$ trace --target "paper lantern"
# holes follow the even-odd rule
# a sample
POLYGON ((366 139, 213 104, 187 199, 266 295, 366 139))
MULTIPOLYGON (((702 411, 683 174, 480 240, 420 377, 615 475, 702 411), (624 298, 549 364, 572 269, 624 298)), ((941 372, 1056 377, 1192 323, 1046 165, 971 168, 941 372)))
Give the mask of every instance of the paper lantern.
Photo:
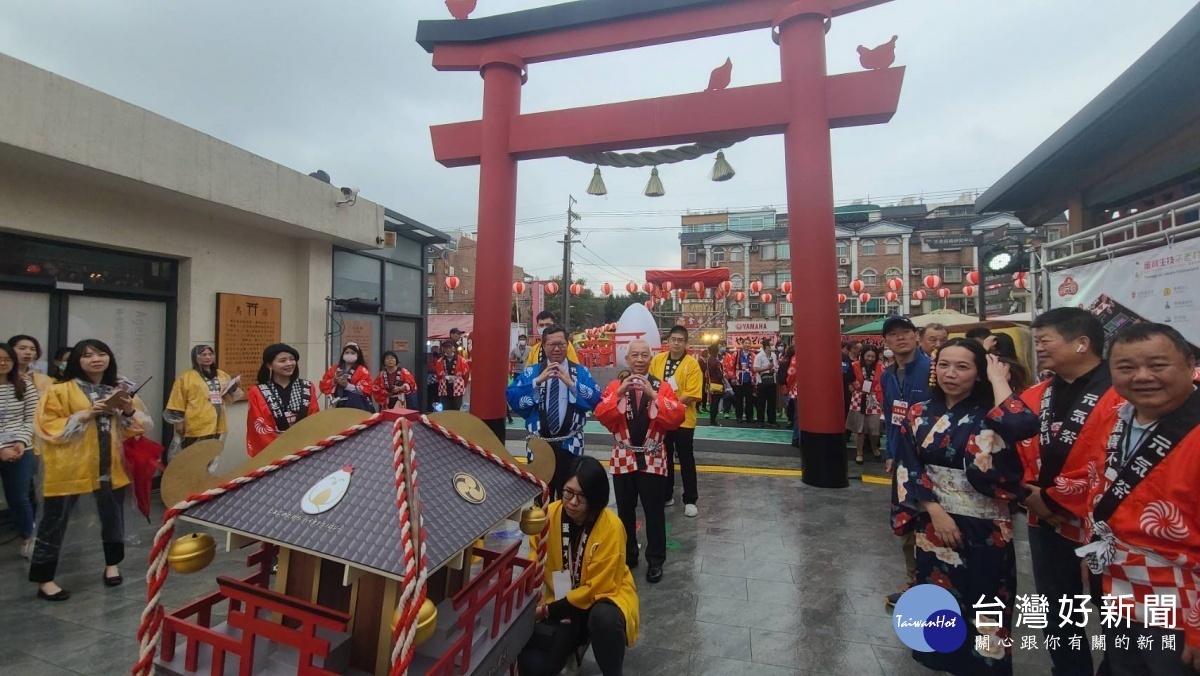
POLYGON ((572 295, 580 296, 584 291, 584 284, 574 283, 570 285, 569 289, 572 295))
POLYGON ((606 282, 601 285, 601 293, 605 296, 611 296, 613 288, 611 284, 606 282))
POLYGON ((1029 280, 1025 277, 1021 277, 1013 281, 1013 286, 1018 289, 1025 290, 1029 289, 1029 280))
POLYGON ((718 285, 718 289, 724 294, 729 294, 732 289, 732 282, 728 280, 724 280, 718 285))
POLYGON ((764 303, 770 303, 772 300, 772 295, 769 293, 762 293, 760 296, 760 301, 764 303))
POLYGON ((655 305, 655 301, 653 300, 648 300, 644 302, 644 304, 647 309, 653 309, 655 305))
POLYGON ((847 300, 847 295, 843 293, 838 293, 837 296, 838 303, 839 305, 844 304, 847 300))
POLYGON ((749 287, 751 292, 755 294, 758 294, 762 292, 763 286, 762 281, 756 280, 750 283, 749 287))
POLYGON ((919 301, 923 301, 927 296, 927 292, 923 288, 918 290, 912 293, 912 298, 919 301))
POLYGON ((967 285, 962 288, 962 292, 965 296, 970 297, 976 294, 976 287, 971 285, 967 285))
POLYGON ((714 298, 718 300, 722 300, 726 297, 726 293, 723 292, 719 290, 715 290, 714 293, 714 298))
POLYGON ((858 298, 861 304, 866 304, 870 301, 872 297, 870 293, 864 292, 859 294, 858 298))
POLYGON ((692 282, 692 288, 696 293, 698 297, 703 297, 705 291, 705 287, 704 283, 700 281, 692 282))
POLYGON ((893 278, 886 281, 886 286, 890 291, 894 292, 898 292, 902 290, 904 285, 903 281, 899 278, 893 278))
POLYGON ((676 291, 677 298, 681 301, 686 300, 688 296, 688 293, 686 289, 680 289, 676 291))
POLYGON ((444 282, 445 288, 452 291, 458 288, 460 284, 460 279, 455 276, 450 276, 445 278, 444 282))
POLYGON ((793 302, 793 294, 789 292, 785 296, 786 300, 789 304, 793 302))
POLYGON ((1028 273, 1023 271, 1013 273, 1012 278, 1014 281, 1020 279, 1025 278, 1028 273))
POLYGON ((791 281, 785 281, 780 284, 780 292, 786 295, 791 293, 793 287, 791 281))
POLYGON ((521 281, 516 281, 512 286, 514 293, 519 295, 524 293, 526 289, 526 284, 521 281))
POLYGON ((924 278, 923 283, 926 288, 931 289, 937 289, 941 285, 942 281, 941 277, 937 275, 929 275, 924 278))
POLYGON ((966 277, 966 281, 971 285, 975 285, 979 284, 979 280, 980 276, 978 270, 973 270, 968 273, 966 277))
POLYGON ((643 290, 647 294, 652 294, 656 291, 656 286, 651 282, 646 281, 642 286, 643 290))
POLYGON ((638 284, 634 281, 630 281, 624 286, 629 294, 635 294, 638 290, 638 284))
POLYGON ((943 287, 936 290, 936 292, 938 297, 944 299, 948 298, 951 294, 950 288, 943 287))
POLYGON ((746 297, 745 293, 741 291, 738 291, 734 293, 733 297, 736 302, 740 303, 744 301, 746 297))
POLYGON ((890 303, 894 303, 898 301, 899 295, 894 291, 889 291, 884 294, 885 300, 890 303))
POLYGON ((857 279, 850 282, 849 286, 850 290, 854 293, 859 293, 863 292, 865 288, 865 283, 861 280, 857 279))
POLYGON ((555 282, 547 282, 544 287, 546 294, 553 295, 557 293, 559 289, 559 285, 555 282))
POLYGON ((661 285, 661 287, 664 291, 669 292, 674 289, 674 284, 669 280, 665 280, 661 285))

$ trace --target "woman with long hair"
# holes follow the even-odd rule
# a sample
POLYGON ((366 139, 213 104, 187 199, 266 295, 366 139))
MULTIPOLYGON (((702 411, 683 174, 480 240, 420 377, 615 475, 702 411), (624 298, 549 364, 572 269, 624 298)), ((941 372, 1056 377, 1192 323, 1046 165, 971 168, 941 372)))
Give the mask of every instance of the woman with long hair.
POLYGON ((154 426, 141 401, 118 381, 118 365, 112 349, 100 340, 88 339, 74 345, 62 382, 50 386, 40 401, 35 421, 36 431, 42 442, 40 450, 45 464, 43 484, 44 506, 32 556, 29 580, 38 584, 38 597, 50 601, 65 601, 71 594, 53 582, 70 513, 80 495, 91 493, 96 501, 105 561, 103 581, 106 586, 118 586, 124 581, 117 568, 124 556, 124 489, 130 482, 124 468, 123 450, 125 439, 146 433, 154 426))
POLYGON ((949 653, 913 651, 913 658, 930 669, 958 674, 1012 674, 1011 615, 1016 589, 1016 559, 1012 539, 1011 506, 1029 495, 1022 483, 1023 470, 1016 444, 1039 433, 1038 417, 1013 393, 1009 383, 1009 366, 972 339, 949 340, 933 357, 931 400, 913 405, 901 424, 893 502, 893 527, 898 535, 915 531, 917 584, 935 584, 949 590, 959 603, 959 614, 966 622, 968 633, 960 649, 949 653), (990 604, 998 600, 999 622, 976 625, 977 617, 993 617, 973 610, 980 597, 990 604))
POLYGON ((597 459, 582 455, 572 466, 562 492, 563 499, 547 505, 547 513, 550 523, 542 602, 536 608, 537 625, 533 636, 518 657, 518 671, 523 676, 549 676, 560 673, 575 650, 586 642, 590 642, 596 663, 604 676, 619 676, 622 672, 625 649, 636 641, 639 628, 639 603, 631 572, 626 565, 626 534, 622 521, 607 507, 610 493, 608 474, 597 459))
POLYGON ((44 393, 48 387, 54 383, 54 379, 36 370, 33 365, 42 358, 43 352, 39 341, 31 335, 19 334, 9 338, 7 343, 17 355, 18 359, 17 369, 18 374, 31 380, 39 394, 44 393))
POLYGON ((164 422, 174 426, 175 433, 182 438, 181 448, 186 448, 199 441, 210 439, 220 439, 227 431, 227 405, 241 398, 242 392, 237 382, 226 373, 217 368, 215 352, 211 346, 202 344, 194 347, 191 351, 192 368, 180 375, 173 385, 163 418, 164 422))
POLYGON ((846 421, 846 430, 855 434, 856 454, 856 463, 860 465, 864 464, 864 445, 866 437, 871 437, 872 451, 875 458, 880 458, 880 438, 882 423, 882 403, 883 398, 882 383, 883 365, 879 357, 879 350, 874 345, 867 345, 862 350, 857 361, 853 362, 851 366, 854 379, 852 387, 852 398, 846 421))
POLYGON ((54 382, 60 382, 64 379, 64 375, 69 357, 71 353, 71 347, 62 346, 55 350, 53 360, 50 364, 48 370, 48 374, 54 382))
POLYGON ((268 346, 263 352, 263 360, 257 375, 257 385, 247 392, 248 410, 246 449, 249 456, 254 457, 299 420, 319 412, 319 396, 315 385, 299 376, 298 351, 289 345, 280 343, 268 346))
POLYGON ((408 408, 415 410, 415 401, 408 401, 416 396, 416 381, 411 372, 400 366, 397 354, 390 350, 384 352, 382 359, 382 370, 375 379, 373 385, 374 400, 384 409, 391 409, 403 405, 408 408))
POLYGON ((364 362, 361 350, 355 342, 347 343, 338 362, 329 368, 322 378, 319 386, 322 393, 333 398, 334 408, 355 408, 374 413, 374 407, 372 403, 373 387, 369 370, 364 362))
POLYGON ((19 358, 13 347, 0 343, 0 475, 6 500, 20 543, 20 555, 29 559, 33 548, 34 511, 30 496, 30 487, 37 468, 36 457, 32 449, 35 416, 39 395, 31 380, 17 371, 19 358))

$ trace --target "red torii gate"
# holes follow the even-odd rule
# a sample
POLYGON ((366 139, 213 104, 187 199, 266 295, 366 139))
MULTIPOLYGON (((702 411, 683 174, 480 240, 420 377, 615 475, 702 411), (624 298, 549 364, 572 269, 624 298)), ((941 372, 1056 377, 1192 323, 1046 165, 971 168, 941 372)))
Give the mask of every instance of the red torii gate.
MULTIPOLYGON (((825 37, 833 17, 881 4, 889 0, 595 0, 563 4, 478 19, 419 22, 416 40, 433 55, 433 67, 445 71, 479 71, 484 81, 482 120, 430 127, 436 160, 447 167, 480 165, 478 246, 489 254, 477 260, 475 326, 479 336, 508 336, 515 226, 517 161, 521 160, 776 134, 784 135, 792 282, 806 292, 805 320, 794 324, 798 352, 806 355, 798 404, 801 414, 803 478, 806 483, 827 487, 848 486, 843 430, 844 424, 836 270, 830 129, 888 122, 896 110, 905 69, 898 67, 829 76, 826 72, 825 37), (781 82, 522 115, 519 98, 529 64, 766 28, 780 47, 781 82)), ((475 341, 472 410, 503 437, 508 347, 503 339, 475 341)))

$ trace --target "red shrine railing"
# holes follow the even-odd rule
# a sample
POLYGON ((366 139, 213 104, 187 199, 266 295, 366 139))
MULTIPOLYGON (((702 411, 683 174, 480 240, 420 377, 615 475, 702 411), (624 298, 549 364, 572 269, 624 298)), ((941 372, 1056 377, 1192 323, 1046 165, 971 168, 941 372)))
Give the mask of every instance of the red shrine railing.
POLYGON ((480 556, 486 562, 480 573, 452 598, 452 606, 458 613, 457 625, 462 633, 429 670, 426 676, 451 676, 467 671, 471 663, 475 619, 489 602, 495 601, 490 629, 491 637, 496 639, 504 625, 512 621, 515 611, 525 606, 531 595, 541 593, 542 579, 535 577, 536 567, 533 561, 516 556, 521 543, 515 543, 501 554, 477 547, 466 556, 480 556), (515 569, 521 569, 520 574, 514 576, 515 569))
POLYGON ((215 676, 224 674, 227 654, 239 658, 239 676, 249 676, 253 669, 255 639, 261 636, 275 643, 295 648, 298 654, 297 674, 305 676, 324 676, 336 673, 312 665, 313 658, 329 656, 330 643, 316 635, 317 627, 344 633, 350 621, 350 615, 268 590, 272 562, 279 547, 264 544, 260 550, 248 557, 248 566, 259 565, 259 571, 242 581, 220 575, 217 580, 219 590, 166 615, 163 620, 161 659, 168 663, 175 659, 177 634, 185 637, 184 668, 192 672, 197 670, 201 646, 208 645, 212 651, 210 675, 215 676), (228 600, 228 626, 241 632, 239 638, 212 629, 213 607, 228 600), (260 611, 275 613, 298 624, 294 629, 260 616, 260 611))

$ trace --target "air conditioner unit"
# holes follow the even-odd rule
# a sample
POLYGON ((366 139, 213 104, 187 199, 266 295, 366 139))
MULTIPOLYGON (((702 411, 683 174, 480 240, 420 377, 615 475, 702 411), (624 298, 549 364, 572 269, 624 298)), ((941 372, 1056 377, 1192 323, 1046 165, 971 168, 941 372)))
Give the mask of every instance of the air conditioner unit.
POLYGON ((850 258, 848 257, 838 257, 838 265, 850 265, 850 258))
POLYGON ((780 318, 781 326, 792 326, 793 322, 793 317, 787 316, 783 316, 780 318))
POLYGON ((752 245, 748 248, 751 253, 756 252, 758 252, 761 248, 757 245, 752 245))
POLYGON ((760 310, 762 304, 758 303, 750 303, 749 307, 750 311, 755 311, 760 310))
POLYGON ((923 273, 922 268, 910 268, 910 276, 922 276, 923 273))

